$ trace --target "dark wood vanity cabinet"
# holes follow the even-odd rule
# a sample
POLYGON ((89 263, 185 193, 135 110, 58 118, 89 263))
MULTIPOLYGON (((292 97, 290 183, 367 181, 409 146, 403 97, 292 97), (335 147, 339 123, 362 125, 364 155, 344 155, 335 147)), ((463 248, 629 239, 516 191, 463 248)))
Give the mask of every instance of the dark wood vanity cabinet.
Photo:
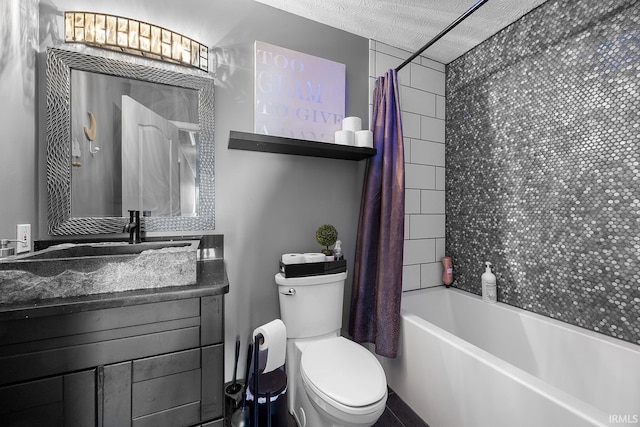
POLYGON ((0 424, 4 426, 101 426, 166 427, 189 426, 222 427, 224 414, 223 317, 223 295, 215 295, 66 313, 62 312, 44 316, 0 320, 0 424))
POLYGON ((84 371, 37 380, 0 388, 0 425, 7 426, 91 426, 95 421, 95 369, 84 371))

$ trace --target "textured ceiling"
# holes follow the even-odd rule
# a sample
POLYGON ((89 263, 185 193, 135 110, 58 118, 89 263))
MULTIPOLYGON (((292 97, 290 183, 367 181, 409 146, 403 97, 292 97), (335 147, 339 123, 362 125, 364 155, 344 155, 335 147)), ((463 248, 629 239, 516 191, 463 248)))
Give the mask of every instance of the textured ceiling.
MULTIPOLYGON (((381 0, 255 0, 261 3, 355 34, 413 52, 419 49, 473 5, 473 0, 381 0)), ((425 52, 426 56, 442 63, 447 64, 544 2, 545 0, 490 0, 425 52)))

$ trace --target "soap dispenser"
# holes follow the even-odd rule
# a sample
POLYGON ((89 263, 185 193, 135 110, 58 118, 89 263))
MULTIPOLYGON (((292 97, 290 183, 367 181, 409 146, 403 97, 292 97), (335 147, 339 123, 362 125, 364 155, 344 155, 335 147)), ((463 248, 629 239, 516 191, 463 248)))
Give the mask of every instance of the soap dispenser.
POLYGON ((341 240, 337 240, 335 244, 335 246, 333 250, 335 262, 343 259, 343 255, 341 247, 342 243, 341 240))
POLYGON ((497 287, 496 276, 492 273, 491 268, 491 262, 485 262, 486 266, 486 271, 481 275, 482 289, 482 300, 489 303, 493 303, 497 302, 497 287))

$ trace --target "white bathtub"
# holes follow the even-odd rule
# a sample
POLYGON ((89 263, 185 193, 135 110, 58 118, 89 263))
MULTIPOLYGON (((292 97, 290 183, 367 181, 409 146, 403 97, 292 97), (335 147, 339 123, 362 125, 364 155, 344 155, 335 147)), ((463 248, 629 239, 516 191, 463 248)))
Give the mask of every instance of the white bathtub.
POLYGON ((439 287, 405 293, 403 297, 399 353, 396 359, 379 358, 385 370, 389 386, 422 418, 432 427, 529 427, 640 426, 640 346, 622 341, 503 304, 486 304, 476 295, 450 288, 439 287))

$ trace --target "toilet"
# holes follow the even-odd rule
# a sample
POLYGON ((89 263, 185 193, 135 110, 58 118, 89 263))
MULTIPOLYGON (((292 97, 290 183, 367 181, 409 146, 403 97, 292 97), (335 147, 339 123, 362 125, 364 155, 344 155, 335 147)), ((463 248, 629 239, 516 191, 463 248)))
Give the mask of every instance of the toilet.
POLYGON ((340 336, 342 320, 343 292, 347 272, 333 274, 287 278, 280 272, 274 277, 278 286, 281 317, 287 328, 286 370, 288 381, 288 406, 299 427, 344 427, 373 425, 384 412, 387 398, 387 386, 384 371, 375 356, 359 344, 340 336))

